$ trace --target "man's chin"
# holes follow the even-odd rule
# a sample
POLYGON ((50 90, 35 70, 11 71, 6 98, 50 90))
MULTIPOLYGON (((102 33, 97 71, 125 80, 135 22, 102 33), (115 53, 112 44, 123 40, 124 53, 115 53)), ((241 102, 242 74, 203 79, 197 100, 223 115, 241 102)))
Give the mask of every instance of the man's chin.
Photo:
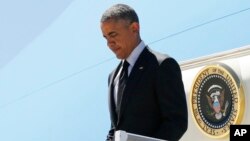
POLYGON ((119 59, 123 59, 125 58, 121 56, 116 54, 116 58, 119 59))

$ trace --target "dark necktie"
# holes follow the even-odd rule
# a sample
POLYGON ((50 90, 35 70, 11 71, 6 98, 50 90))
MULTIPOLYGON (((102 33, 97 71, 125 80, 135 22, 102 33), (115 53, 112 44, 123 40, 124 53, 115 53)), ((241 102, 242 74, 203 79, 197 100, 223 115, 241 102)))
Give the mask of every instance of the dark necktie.
POLYGON ((128 69, 129 63, 125 60, 122 65, 122 69, 119 77, 119 83, 118 87, 117 100, 117 108, 118 112, 120 110, 121 100, 123 95, 124 89, 125 88, 128 77, 128 69))

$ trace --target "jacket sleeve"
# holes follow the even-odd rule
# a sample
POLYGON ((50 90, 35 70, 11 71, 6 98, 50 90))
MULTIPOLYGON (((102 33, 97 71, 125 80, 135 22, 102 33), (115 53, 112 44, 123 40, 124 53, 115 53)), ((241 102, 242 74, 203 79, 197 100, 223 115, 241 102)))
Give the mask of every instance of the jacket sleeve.
POLYGON ((115 131, 113 126, 111 124, 111 127, 107 136, 106 141, 113 141, 114 139, 114 131, 115 131))
MULTIPOLYGON (((111 123, 111 126, 107 136, 106 141, 113 141, 114 139, 114 135, 115 129, 113 125, 111 123)), ((109 86, 111 82, 110 78, 111 80, 111 74, 113 73, 111 73, 108 78, 108 86, 109 86)))
POLYGON ((188 117, 187 108, 186 97, 182 80, 182 76, 180 68, 178 63, 172 58, 167 58, 160 64, 159 69, 157 73, 156 84, 156 88, 157 98, 161 113, 161 124, 155 136, 158 138, 170 140, 179 140, 183 135, 186 132, 188 124, 188 117))

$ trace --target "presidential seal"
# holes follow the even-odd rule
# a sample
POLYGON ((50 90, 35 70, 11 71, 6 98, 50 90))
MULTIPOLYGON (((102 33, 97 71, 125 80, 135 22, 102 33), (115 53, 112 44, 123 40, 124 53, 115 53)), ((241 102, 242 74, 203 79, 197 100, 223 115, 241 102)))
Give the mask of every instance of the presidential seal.
POLYGON ((221 138, 229 135, 230 124, 236 124, 240 123, 243 116, 245 103, 244 101, 244 97, 242 85, 240 82, 240 80, 232 69, 224 64, 217 64, 215 65, 210 65, 205 67, 197 74, 192 86, 191 92, 190 97, 191 95, 191 108, 192 114, 196 123, 198 127, 202 132, 211 137, 216 138, 221 138))

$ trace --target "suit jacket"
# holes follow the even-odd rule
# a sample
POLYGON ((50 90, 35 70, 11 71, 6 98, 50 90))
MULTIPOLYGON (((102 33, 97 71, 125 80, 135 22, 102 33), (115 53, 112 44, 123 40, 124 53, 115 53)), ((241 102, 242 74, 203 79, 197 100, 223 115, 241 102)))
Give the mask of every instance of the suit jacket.
POLYGON ((181 70, 178 64, 174 59, 162 54, 153 51, 146 47, 139 56, 130 74, 122 97, 122 101, 117 113, 114 101, 113 90, 114 86, 113 82, 116 75, 121 66, 121 63, 109 76, 109 106, 111 121, 111 128, 107 137, 107 140, 112 140, 115 131, 120 130, 141 135, 163 139, 168 140, 179 140, 187 129, 187 122, 188 124, 186 97, 182 80, 181 70))

